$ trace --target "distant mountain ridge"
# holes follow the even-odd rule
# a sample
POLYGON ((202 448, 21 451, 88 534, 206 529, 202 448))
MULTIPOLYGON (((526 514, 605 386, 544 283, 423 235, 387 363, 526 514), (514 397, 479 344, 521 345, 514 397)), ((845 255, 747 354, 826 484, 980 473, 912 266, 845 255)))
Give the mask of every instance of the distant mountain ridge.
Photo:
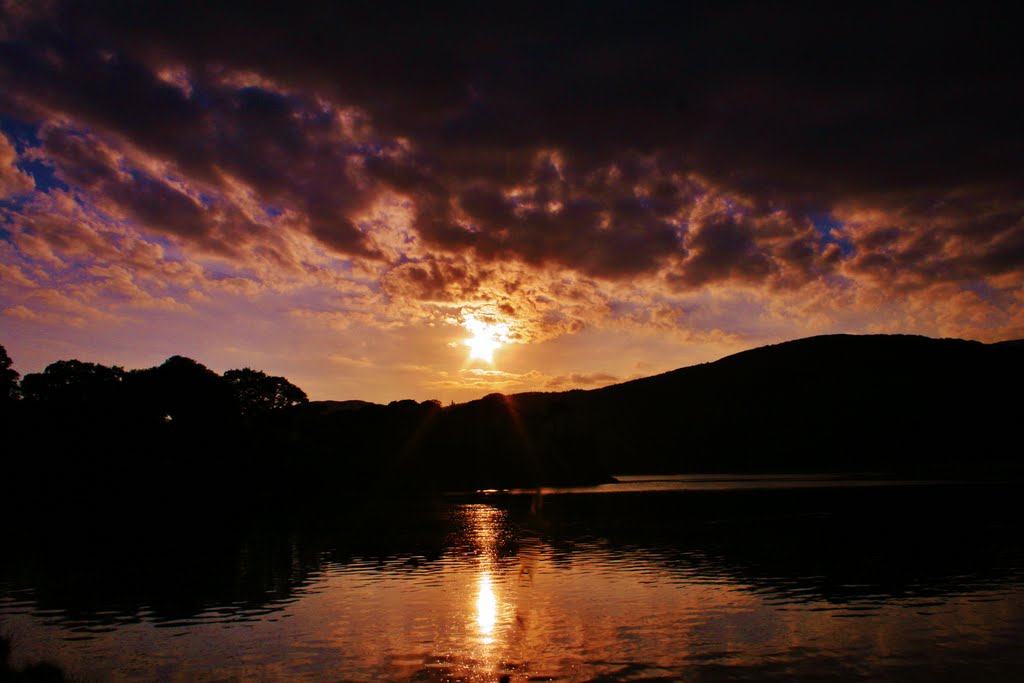
MULTIPOLYGON (((503 398, 535 432, 544 432, 538 424, 551 423, 563 450, 574 441, 591 453, 598 468, 619 473, 797 469, 816 470, 880 468, 906 470, 925 466, 958 467, 989 462, 1014 463, 1017 454, 1003 450, 1002 443, 1019 443, 1020 388, 1024 379, 1024 340, 995 343, 905 335, 838 335, 806 338, 748 350, 713 361, 598 389, 551 393, 524 393, 503 398)), ((495 400, 489 397, 449 409, 454 413, 495 400)))

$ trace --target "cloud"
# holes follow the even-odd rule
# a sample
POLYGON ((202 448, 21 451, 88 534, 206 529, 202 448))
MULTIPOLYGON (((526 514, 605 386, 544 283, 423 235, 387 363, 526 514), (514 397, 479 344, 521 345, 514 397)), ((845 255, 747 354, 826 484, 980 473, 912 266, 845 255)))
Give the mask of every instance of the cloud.
POLYGON ((16 162, 18 157, 17 152, 6 136, 0 135, 0 200, 32 191, 34 187, 34 182, 31 176, 18 168, 16 162))
POLYGON ((1021 285, 1020 266, 1024 253, 1024 200, 1001 198, 986 190, 961 192, 891 207, 868 206, 852 202, 838 207, 836 214, 844 220, 844 233, 854 253, 843 265, 842 271, 849 276, 906 293, 928 289, 938 284, 959 284, 973 290, 983 281, 994 292, 1016 289, 1021 285))
POLYGON ((18 305, 4 309, 3 314, 24 320, 35 321, 41 321, 45 320, 49 322, 56 322, 62 320, 56 316, 42 314, 24 305, 18 305))
POLYGON ((594 388, 608 385, 620 382, 619 378, 611 374, 597 372, 599 373, 574 373, 552 377, 544 383, 545 388, 555 391, 562 391, 575 388, 594 388))
POLYGON ((450 374, 446 372, 439 373, 439 378, 421 382, 422 386, 432 389, 463 390, 477 390, 483 392, 493 392, 512 393, 525 387, 533 386, 545 378, 543 374, 536 371, 521 373, 510 372, 494 369, 471 368, 463 370, 456 374, 450 374))
POLYGON ((34 295, 51 290, 83 305, 78 321, 98 321, 95 311, 120 320, 138 308, 186 318, 246 301, 260 315, 317 330, 456 329, 470 315, 509 325, 511 342, 539 344, 600 329, 663 336, 681 344, 720 346, 818 331, 886 329, 998 338, 1021 330, 1024 242, 1020 125, 1024 110, 1014 24, 998 11, 833 8, 827 17, 763 7, 590 7, 585 17, 565 8, 437 10, 326 4, 286 15, 272 4, 246 8, 244 23, 230 6, 202 3, 133 5, 68 2, 0 8, 0 108, 13 126, 0 139, 0 227, 4 309, 66 315, 68 302, 34 295), (312 39, 330 26, 331 40, 312 39))
POLYGON ((337 354, 329 354, 328 359, 332 364, 343 367, 352 368, 362 368, 371 367, 375 364, 370 360, 364 357, 357 358, 353 358, 337 354))
POLYGON ((616 278, 650 271, 680 247, 678 215, 683 205, 680 196, 654 197, 630 181, 635 179, 615 168, 577 170, 556 151, 539 149, 523 177, 512 183, 487 183, 479 179, 471 180, 463 190, 451 190, 446 202, 420 194, 416 205, 422 207, 416 226, 427 241, 448 249, 469 250, 485 261, 517 260, 533 266, 558 265, 589 275, 616 278))
MULTIPOLYGON (((152 233, 175 237, 202 250, 228 257, 241 258, 240 246, 257 241, 264 252, 279 250, 282 241, 264 225, 251 220, 227 198, 203 195, 200 188, 184 187, 167 177, 152 174, 94 136, 47 126, 42 132, 43 147, 36 153, 37 158, 54 166, 58 177, 80 192, 84 192, 97 209, 116 219, 127 220, 152 233)), ((277 260, 284 266, 289 259, 278 251, 277 260)))
POLYGON ((35 287, 37 283, 27 275, 23 269, 16 265, 9 265, 0 263, 0 278, 6 286, 14 286, 24 288, 30 288, 35 287))

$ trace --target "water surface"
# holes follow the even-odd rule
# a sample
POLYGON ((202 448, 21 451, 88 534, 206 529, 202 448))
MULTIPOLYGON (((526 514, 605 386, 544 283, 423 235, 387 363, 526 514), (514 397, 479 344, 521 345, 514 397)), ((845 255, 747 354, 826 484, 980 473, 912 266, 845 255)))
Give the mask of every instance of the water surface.
POLYGON ((184 680, 321 679, 353 681, 410 680, 522 681, 915 680, 1014 680, 1024 673, 1024 554, 1015 485, 885 481, 846 477, 705 477, 641 477, 602 487, 461 495, 421 504, 387 502, 339 505, 339 516, 314 525, 223 531, 166 528, 128 538, 96 530, 92 539, 67 536, 13 549, 0 574, 0 628, 13 639, 13 663, 50 660, 74 675, 93 680, 184 680))

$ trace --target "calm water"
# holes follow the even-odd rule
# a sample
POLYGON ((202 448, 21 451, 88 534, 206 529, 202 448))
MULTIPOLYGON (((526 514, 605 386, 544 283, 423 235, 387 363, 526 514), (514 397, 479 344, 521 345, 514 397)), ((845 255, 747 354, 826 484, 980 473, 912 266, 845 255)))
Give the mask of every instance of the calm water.
POLYGON ((629 478, 621 484, 582 489, 464 495, 424 504, 384 503, 346 508, 337 518, 303 526, 230 532, 180 529, 118 535, 80 525, 71 532, 10 548, 0 568, 0 631, 11 637, 14 665, 45 659, 86 680, 425 680, 510 681, 934 680, 991 681, 1024 680, 1024 549, 1018 510, 1019 485, 885 482, 816 477, 698 477, 629 478))

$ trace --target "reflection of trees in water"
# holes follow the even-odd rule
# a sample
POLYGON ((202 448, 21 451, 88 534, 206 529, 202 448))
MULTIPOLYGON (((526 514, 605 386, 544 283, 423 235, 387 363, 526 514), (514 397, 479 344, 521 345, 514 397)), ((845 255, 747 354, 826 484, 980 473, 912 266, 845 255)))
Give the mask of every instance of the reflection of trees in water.
POLYGON ((11 541, 11 552, 0 555, 0 583, 12 591, 28 589, 38 609, 63 611, 62 621, 74 626, 128 623, 145 618, 159 622, 192 618, 204 612, 220 611, 226 619, 254 617, 283 608, 329 565, 344 565, 357 560, 373 560, 381 572, 413 572, 442 557, 453 522, 433 507, 398 505, 348 505, 339 518, 284 524, 263 523, 242 529, 188 516, 155 524, 135 524, 127 517, 118 524, 71 520, 59 527, 27 529, 11 541))
POLYGON ((288 534, 212 534, 202 529, 163 530, 132 538, 94 534, 86 539, 74 533, 60 534, 30 548, 23 546, 0 569, 13 588, 29 588, 39 610, 63 610, 66 622, 81 626, 137 621, 142 613, 156 621, 187 619, 207 610, 228 606, 233 614, 262 613, 289 599, 297 587, 306 583, 317 569, 317 555, 288 534))
POLYGON ((141 619, 176 620, 219 609, 236 616, 279 609, 328 567, 370 560, 379 572, 430 572, 434 563, 448 559, 473 561, 482 554, 512 571, 512 583, 530 590, 541 554, 549 571, 569 566, 595 551, 623 558, 640 551, 684 582, 690 580, 730 581, 778 598, 846 603, 865 600, 941 596, 987 590, 1024 580, 1024 542, 1016 509, 1017 490, 1010 486, 960 485, 855 489, 547 496, 541 517, 530 512, 531 496, 487 496, 485 505, 462 507, 469 499, 405 505, 379 499, 345 507, 335 518, 235 529, 194 523, 118 526, 70 520, 59 530, 27 532, 11 540, 0 560, 0 581, 13 589, 29 588, 39 609, 61 610, 68 622, 91 624, 141 619), (491 515, 483 532, 468 523, 475 509, 491 515))

